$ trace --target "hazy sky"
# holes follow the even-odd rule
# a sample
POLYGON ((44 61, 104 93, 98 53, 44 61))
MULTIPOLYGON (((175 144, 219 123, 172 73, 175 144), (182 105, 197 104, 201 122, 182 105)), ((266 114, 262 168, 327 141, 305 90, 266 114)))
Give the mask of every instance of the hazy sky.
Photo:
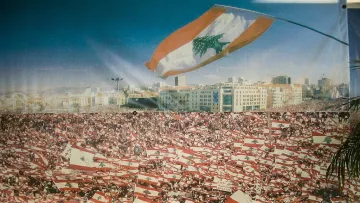
MULTIPOLYGON (((339 23, 339 8, 338 4, 312 5, 286 4, 255 4, 248 0, 183 0, 179 1, 169 0, 148 1, 144 0, 106 0, 102 1, 82 0, 70 1, 12 0, 7 3, 3 1, 0 10, 0 88, 9 90, 26 89, 38 89, 62 86, 66 87, 92 85, 112 85, 110 77, 125 77, 125 82, 134 84, 149 83, 160 80, 142 64, 150 59, 157 45, 171 33, 195 19, 219 2, 225 5, 258 11, 298 22, 335 36, 341 38, 339 23)), ((303 83, 304 77, 310 77, 313 83, 324 74, 337 82, 348 82, 347 59, 347 47, 335 41, 295 25, 280 21, 276 21, 269 31, 252 44, 197 71, 186 74, 188 83, 210 84, 234 76, 241 76, 253 81, 270 79, 271 75, 285 74, 293 77, 293 81, 303 83)), ((166 82, 172 85, 174 78, 170 77, 166 82)))

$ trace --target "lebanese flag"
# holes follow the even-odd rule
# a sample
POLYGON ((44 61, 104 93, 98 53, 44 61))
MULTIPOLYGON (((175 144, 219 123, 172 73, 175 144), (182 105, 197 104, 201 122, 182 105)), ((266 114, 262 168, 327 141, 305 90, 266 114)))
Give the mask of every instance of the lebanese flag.
POLYGON ((226 203, 252 203, 252 200, 250 196, 240 191, 238 191, 236 192, 229 197, 228 198, 225 202, 226 203))
POLYGON ((316 131, 313 131, 312 133, 313 143, 316 144, 331 144, 340 145, 341 143, 341 141, 335 139, 330 137, 331 136, 326 136, 326 135, 316 131))
POLYGON ((183 149, 176 152, 179 156, 182 156, 188 158, 194 158, 192 157, 196 156, 196 151, 185 149, 183 149))
POLYGON ((145 64, 150 70, 156 72, 163 78, 188 72, 193 71, 221 58, 228 54, 253 42, 269 29, 273 23, 274 19, 252 12, 240 9, 216 5, 209 10, 197 19, 176 31, 162 41, 155 51, 150 61, 145 64))
POLYGON ((94 162, 95 167, 96 165, 97 170, 102 171, 108 171, 112 169, 115 169, 116 167, 116 166, 107 162, 102 162, 96 163, 94 162))
POLYGON ((102 192, 96 192, 93 196, 89 201, 91 203, 111 203, 111 198, 104 196, 106 195, 102 192))
POLYGON ((66 190, 79 190, 79 188, 78 183, 72 182, 68 181, 70 182, 59 181, 53 180, 53 181, 58 189, 63 191, 66 190))
POLYGON ((202 146, 204 147, 190 147, 191 149, 192 150, 196 152, 210 152, 213 150, 211 148, 207 146, 202 146))
POLYGON ((94 155, 94 160, 96 161, 100 161, 98 160, 102 161, 100 160, 104 161, 108 161, 108 159, 104 156, 101 154, 98 153, 94 155))
POLYGON ((191 164, 191 160, 189 159, 187 159, 183 157, 180 157, 176 160, 174 161, 178 164, 179 164, 187 166, 191 164))
POLYGON ((256 139, 244 139, 244 146, 251 147, 260 147, 264 145, 265 144, 265 140, 263 139, 258 139, 254 138, 256 139))
POLYGON ((72 169, 79 170, 92 171, 96 171, 96 165, 93 160, 95 153, 91 151, 75 145, 73 145, 71 149, 70 163, 69 168, 72 169))
POLYGON ((231 160, 237 161, 250 162, 254 162, 256 161, 256 157, 251 155, 241 154, 237 154, 239 155, 233 155, 231 158, 231 160))
POLYGON ((121 167, 122 166, 135 168, 139 167, 140 163, 141 162, 135 161, 127 160, 123 160, 118 163, 121 167))
POLYGON ((158 185, 159 183, 158 177, 152 175, 146 174, 138 174, 138 180, 143 182, 155 185, 158 185))
POLYGON ((169 173, 165 173, 164 176, 166 178, 171 181, 179 180, 183 177, 179 174, 169 173))
POLYGON ((273 130, 278 129, 286 128, 290 127, 290 124, 292 123, 284 121, 273 120, 271 123, 272 127, 273 130))
POLYGON ((234 148, 238 148, 236 149, 242 148, 243 144, 243 142, 235 141, 234 144, 234 148))
POLYGON ((159 191, 158 191, 154 189, 138 185, 136 185, 134 192, 136 195, 140 195, 149 196, 155 197, 159 195, 159 191))
POLYGON ((155 155, 159 156, 160 154, 164 153, 162 150, 158 149, 146 149, 147 156, 155 155))

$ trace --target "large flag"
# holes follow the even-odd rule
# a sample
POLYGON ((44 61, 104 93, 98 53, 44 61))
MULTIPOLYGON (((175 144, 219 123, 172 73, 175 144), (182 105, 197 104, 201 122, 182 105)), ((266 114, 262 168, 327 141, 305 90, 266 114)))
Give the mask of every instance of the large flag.
POLYGON ((270 28, 275 19, 253 12, 234 8, 216 5, 197 19, 189 24, 173 33, 164 40, 156 49, 150 61, 145 64, 150 70, 155 71, 163 78, 174 75, 180 74, 198 69, 214 61, 219 59, 228 54, 253 42, 270 28))
POLYGON ((72 169, 78 170, 93 171, 97 170, 95 166, 97 166, 96 165, 93 160, 95 153, 91 151, 81 147, 73 145, 71 149, 70 162, 69 168, 72 169))

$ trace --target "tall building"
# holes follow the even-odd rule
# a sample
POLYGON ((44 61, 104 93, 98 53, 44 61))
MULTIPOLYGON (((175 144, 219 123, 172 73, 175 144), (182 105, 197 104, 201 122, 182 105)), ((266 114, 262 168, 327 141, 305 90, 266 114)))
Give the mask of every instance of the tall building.
POLYGON ((239 77, 238 79, 238 83, 243 84, 245 80, 243 77, 239 77))
POLYGON ((325 92, 329 91, 331 86, 331 80, 327 78, 323 78, 325 77, 321 78, 322 79, 318 80, 318 84, 320 91, 324 93, 325 92))
POLYGON ((343 97, 348 97, 349 95, 349 85, 343 83, 338 85, 338 89, 340 93, 343 97))
POLYGON ((267 84, 262 86, 267 89, 267 96, 268 94, 267 101, 267 108, 280 108, 284 106, 291 105, 301 104, 302 102, 303 94, 303 90, 301 85, 294 84, 290 85, 282 84, 267 84))
POLYGON ((273 77, 272 80, 272 84, 291 84, 291 77, 285 76, 275 76, 277 77, 273 77))
POLYGON ((166 85, 166 83, 164 82, 157 82, 153 84, 152 88, 157 90, 161 88, 161 87, 165 87, 166 85))
POLYGON ((230 77, 229 79, 228 77, 228 82, 231 83, 236 83, 236 78, 234 77, 230 77))
POLYGON ((175 79, 175 86, 181 87, 182 86, 186 86, 186 78, 183 74, 182 76, 176 76, 175 79))
POLYGON ((305 78, 305 82, 304 80, 305 84, 304 82, 305 85, 310 85, 310 79, 309 78, 305 78))

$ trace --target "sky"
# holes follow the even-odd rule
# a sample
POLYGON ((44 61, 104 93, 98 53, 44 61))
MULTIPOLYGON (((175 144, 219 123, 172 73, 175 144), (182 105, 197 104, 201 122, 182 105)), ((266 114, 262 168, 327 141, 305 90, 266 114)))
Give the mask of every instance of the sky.
MULTIPOLYGON (((7 2, 3 1, 0 10, 0 90, 16 91, 21 90, 26 91, 59 87, 99 86, 104 87, 115 86, 111 81, 111 77, 123 77, 126 84, 146 85, 162 80, 144 66, 144 63, 150 59, 155 49, 168 35, 197 18, 215 4, 227 5, 261 12, 294 21, 303 24, 339 38, 342 36, 339 24, 339 12, 345 12, 336 4, 261 4, 246 0, 180 0, 158 0, 154 1, 138 0, 106 0, 102 1, 84 0, 69 1, 27 0, 12 0, 7 2)), ((309 77, 313 84, 322 76, 331 78, 337 83, 348 83, 349 77, 347 69, 347 47, 333 40, 298 26, 278 20, 266 33, 253 43, 226 57, 196 71, 185 74, 188 84, 209 84, 220 81, 226 81, 228 77, 235 76, 254 81, 269 81, 272 75, 290 75, 296 83, 303 83, 305 77, 309 77)), ((169 77, 165 83, 174 84, 174 77, 169 77)))

